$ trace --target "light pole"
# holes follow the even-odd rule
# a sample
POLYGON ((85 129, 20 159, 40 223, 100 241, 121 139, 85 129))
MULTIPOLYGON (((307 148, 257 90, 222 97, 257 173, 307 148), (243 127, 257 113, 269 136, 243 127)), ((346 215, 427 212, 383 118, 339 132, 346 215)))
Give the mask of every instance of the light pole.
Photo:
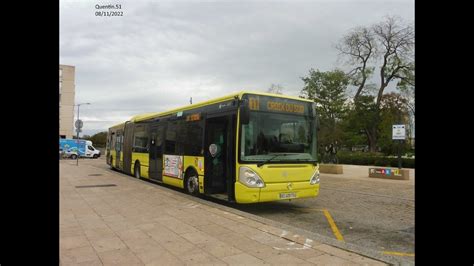
MULTIPOLYGON (((76 105, 77 107, 77 113, 76 128, 77 136, 76 140, 77 144, 80 144, 79 143, 79 134, 81 127, 82 129, 82 124, 80 120, 79 119, 79 113, 80 105, 90 105, 90 103, 81 103, 76 105)), ((76 164, 78 167, 79 155, 80 155, 79 150, 79 145, 78 145, 77 145, 77 149, 78 153, 76 159, 77 159, 76 164)))

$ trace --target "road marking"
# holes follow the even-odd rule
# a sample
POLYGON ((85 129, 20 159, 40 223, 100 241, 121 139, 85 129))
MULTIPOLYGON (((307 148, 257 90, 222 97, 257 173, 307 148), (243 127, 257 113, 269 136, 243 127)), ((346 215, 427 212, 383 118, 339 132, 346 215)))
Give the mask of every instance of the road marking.
POLYGON ((311 243, 314 241, 310 239, 306 239, 305 242, 304 247, 307 248, 311 248, 312 247, 311 243))
MULTIPOLYGON (((304 243, 303 246, 299 247, 298 246, 294 247, 296 245, 294 244, 299 244, 287 238, 283 238, 290 241, 290 242, 285 245, 290 246, 288 247, 284 248, 277 247, 273 247, 274 249, 279 250, 300 250, 311 249, 312 245, 310 244, 314 241, 313 240, 306 238, 304 243)), ((281 235, 282 236, 286 236, 288 232, 284 231, 283 232, 281 235)), ((294 237, 296 236, 298 235, 294 235, 294 237)))
POLYGON ((190 202, 184 205, 186 208, 197 208, 201 205, 200 204, 192 203, 194 202, 190 202))
POLYGON ((334 234, 339 241, 341 241, 345 242, 343 237, 337 227, 335 223, 327 209, 323 209, 324 214, 326 217, 329 223, 334 234))
MULTIPOLYGON (((284 230, 281 232, 280 237, 289 241, 291 241, 285 245, 287 245, 291 247, 282 248, 278 247, 273 247, 274 249, 281 250, 300 250, 309 249, 313 246, 310 244, 314 241, 312 240, 307 238, 306 237, 305 242, 302 247, 293 247, 296 243, 291 239, 286 237, 288 234, 288 232, 284 230)), ((293 235, 294 238, 298 238, 300 236, 296 234, 293 235)))
POLYGON ((388 255, 403 256, 410 256, 414 257, 416 255, 413 253, 405 253, 397 252, 385 251, 381 253, 384 253, 382 254, 388 255))
POLYGON ((309 208, 294 208, 292 209, 297 209, 300 211, 306 212, 311 211, 323 211, 323 212, 327 219, 334 234, 339 241, 341 241, 345 242, 345 241, 342 235, 338 229, 335 223, 327 209, 309 208))

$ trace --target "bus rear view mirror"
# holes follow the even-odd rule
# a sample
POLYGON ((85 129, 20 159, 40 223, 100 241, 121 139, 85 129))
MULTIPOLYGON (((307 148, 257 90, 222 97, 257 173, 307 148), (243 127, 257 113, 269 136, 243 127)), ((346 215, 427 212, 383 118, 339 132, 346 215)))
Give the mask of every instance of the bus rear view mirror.
POLYGON ((250 115, 250 113, 248 101, 247 99, 243 99, 240 106, 240 122, 245 125, 249 123, 250 115))

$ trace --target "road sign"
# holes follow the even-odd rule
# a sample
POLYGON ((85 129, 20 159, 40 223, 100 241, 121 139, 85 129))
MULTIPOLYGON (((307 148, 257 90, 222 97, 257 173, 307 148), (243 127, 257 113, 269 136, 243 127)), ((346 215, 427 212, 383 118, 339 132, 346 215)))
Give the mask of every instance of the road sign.
POLYGON ((401 124, 403 125, 393 125, 392 132, 392 139, 395 140, 405 140, 406 138, 406 134, 405 125, 401 124))
POLYGON ((75 126, 77 129, 81 129, 83 126, 83 121, 81 120, 76 120, 75 125, 75 126))

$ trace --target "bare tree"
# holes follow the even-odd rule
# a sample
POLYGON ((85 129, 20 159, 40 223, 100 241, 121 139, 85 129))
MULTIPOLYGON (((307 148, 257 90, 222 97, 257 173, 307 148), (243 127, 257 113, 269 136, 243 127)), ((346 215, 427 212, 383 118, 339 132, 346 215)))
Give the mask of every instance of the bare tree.
MULTIPOLYGON (((376 96, 375 100, 376 110, 380 114, 380 107, 382 98, 384 91, 391 82, 396 81, 403 86, 412 85, 414 91, 414 29, 412 24, 406 24, 397 17, 386 17, 385 20, 370 27, 359 27, 349 32, 336 47, 347 60, 347 62, 353 67, 349 74, 352 78, 352 83, 358 88, 354 97, 354 103, 357 104, 361 94, 370 92, 370 85, 367 81, 374 72, 375 68, 373 65, 378 64, 380 82, 377 86, 375 92, 376 96)), ((367 134, 368 143, 371 151, 375 151, 377 142, 377 129, 379 122, 376 115, 373 125, 364 129, 367 134)))
POLYGON ((415 116, 415 81, 414 68, 414 64, 409 67, 409 68, 402 71, 402 75, 396 75, 399 80, 399 81, 397 85, 397 89, 399 90, 401 95, 407 100, 406 104, 411 114, 411 115, 415 116))
POLYGON ((350 33, 343 37, 342 41, 336 47, 342 55, 348 59, 346 62, 355 67, 347 74, 351 77, 353 85, 357 86, 357 90, 353 100, 356 101, 364 88, 365 88, 366 82, 368 78, 373 72, 374 68, 369 66, 368 62, 376 51, 374 35, 371 29, 366 27, 358 27, 351 31, 350 33))
POLYGON ((281 94, 282 94, 283 87, 279 84, 273 84, 273 82, 269 88, 268 88, 266 92, 270 93, 281 94))
POLYGON ((382 56, 382 64, 380 68, 380 85, 376 103, 379 108, 384 90, 392 80, 405 78, 404 76, 409 70, 414 68, 413 56, 414 42, 414 30, 412 25, 403 26, 399 18, 393 17, 387 17, 385 21, 373 26, 373 31, 381 48, 378 53, 382 56))

